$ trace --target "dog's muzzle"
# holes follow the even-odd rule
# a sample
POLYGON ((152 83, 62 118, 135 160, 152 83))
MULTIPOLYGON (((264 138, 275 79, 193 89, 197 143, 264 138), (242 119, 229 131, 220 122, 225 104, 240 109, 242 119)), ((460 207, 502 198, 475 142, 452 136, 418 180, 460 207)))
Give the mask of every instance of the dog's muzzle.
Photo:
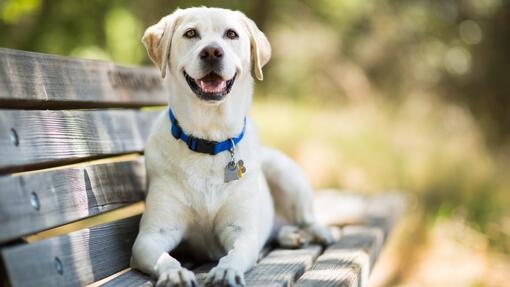
POLYGON ((184 70, 183 72, 184 76, 188 84, 191 89, 200 99, 208 101, 219 101, 223 99, 230 91, 235 81, 236 75, 229 80, 225 80, 219 75, 214 72, 211 72, 205 76, 199 79, 195 79, 190 76, 184 70))
POLYGON ((190 76, 184 70, 183 73, 185 78, 192 91, 201 99, 207 101, 221 101, 230 91, 236 78, 235 74, 231 79, 226 80, 220 75, 221 73, 223 63, 224 51, 218 44, 212 44, 203 48, 198 55, 201 61, 201 66, 204 71, 209 71, 205 76, 199 79, 195 79, 190 76))

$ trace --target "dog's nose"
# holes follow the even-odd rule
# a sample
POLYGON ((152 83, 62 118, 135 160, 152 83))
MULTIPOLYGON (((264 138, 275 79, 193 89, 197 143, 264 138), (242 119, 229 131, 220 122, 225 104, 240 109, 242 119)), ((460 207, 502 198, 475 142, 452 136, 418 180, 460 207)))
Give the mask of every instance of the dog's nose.
POLYGON ((214 61, 219 60, 223 57, 224 53, 223 49, 218 45, 214 44, 212 45, 206 46, 200 53, 199 55, 202 60, 209 61, 214 61))

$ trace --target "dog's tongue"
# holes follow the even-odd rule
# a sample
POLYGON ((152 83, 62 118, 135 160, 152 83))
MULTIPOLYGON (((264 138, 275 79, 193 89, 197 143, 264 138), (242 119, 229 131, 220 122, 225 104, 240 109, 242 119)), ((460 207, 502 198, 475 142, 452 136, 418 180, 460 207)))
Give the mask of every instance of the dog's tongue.
POLYGON ((207 93, 221 93, 226 87, 226 81, 223 80, 223 78, 216 74, 212 73, 198 80, 197 79, 198 85, 201 90, 207 93))

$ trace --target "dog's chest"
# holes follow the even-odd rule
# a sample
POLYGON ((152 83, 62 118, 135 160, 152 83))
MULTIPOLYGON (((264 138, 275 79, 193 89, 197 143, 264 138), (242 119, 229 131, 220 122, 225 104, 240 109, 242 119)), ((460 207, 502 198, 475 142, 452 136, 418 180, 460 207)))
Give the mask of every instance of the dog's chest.
POLYGON ((186 200, 188 204, 189 216, 190 220, 186 236, 186 240, 190 245, 196 256, 206 256, 202 259, 216 260, 225 255, 225 251, 218 240, 215 228, 215 221, 218 214, 234 192, 239 192, 243 183, 243 179, 227 183, 224 182, 224 166, 228 163, 228 159, 220 156, 195 162, 190 166, 181 166, 180 168, 182 175, 183 183, 187 191, 186 196, 186 200))
POLYGON ((228 161, 222 154, 217 156, 204 156, 194 157, 192 156, 179 162, 177 167, 181 175, 180 177, 183 181, 185 188, 195 193, 207 194, 224 189, 225 188, 224 175, 224 167, 228 161))

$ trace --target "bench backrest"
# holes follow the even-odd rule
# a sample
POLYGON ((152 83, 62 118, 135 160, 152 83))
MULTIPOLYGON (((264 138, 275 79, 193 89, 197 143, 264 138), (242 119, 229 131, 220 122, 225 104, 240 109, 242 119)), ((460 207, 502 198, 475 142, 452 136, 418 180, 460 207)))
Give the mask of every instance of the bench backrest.
POLYGON ((15 286, 64 286, 89 284, 128 267, 131 246, 137 231, 146 182, 143 161, 143 148, 153 122, 167 101, 167 92, 156 69, 122 67, 106 62, 75 59, 0 48, 0 252, 4 284, 15 286), (97 221, 81 220, 127 206, 135 206, 131 211, 111 216, 117 220, 97 225, 97 221), (77 221, 84 224, 66 225, 77 221), (68 233, 69 228, 75 231, 68 233))

